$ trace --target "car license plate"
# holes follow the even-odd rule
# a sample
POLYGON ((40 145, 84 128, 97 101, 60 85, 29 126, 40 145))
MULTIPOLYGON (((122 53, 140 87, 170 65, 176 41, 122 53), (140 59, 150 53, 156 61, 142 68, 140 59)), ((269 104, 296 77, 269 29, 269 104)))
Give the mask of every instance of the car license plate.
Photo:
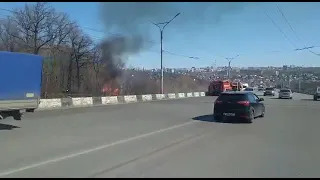
POLYGON ((223 113, 224 116, 235 116, 235 113, 223 113))

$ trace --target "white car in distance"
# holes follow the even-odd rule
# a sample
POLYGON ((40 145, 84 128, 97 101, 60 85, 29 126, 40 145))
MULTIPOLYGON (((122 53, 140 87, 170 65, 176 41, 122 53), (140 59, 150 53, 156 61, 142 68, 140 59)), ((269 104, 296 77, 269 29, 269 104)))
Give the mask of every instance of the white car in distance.
POLYGON ((277 98, 282 99, 293 99, 293 94, 291 90, 292 89, 280 89, 279 93, 279 97, 277 98))

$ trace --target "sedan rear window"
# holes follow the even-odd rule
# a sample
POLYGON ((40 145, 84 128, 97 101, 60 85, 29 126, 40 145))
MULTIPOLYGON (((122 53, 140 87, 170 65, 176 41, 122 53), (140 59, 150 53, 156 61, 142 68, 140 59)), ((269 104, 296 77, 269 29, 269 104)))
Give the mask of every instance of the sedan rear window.
POLYGON ((243 101, 247 100, 247 98, 245 94, 221 94, 218 98, 217 100, 222 101, 234 102, 239 101, 243 101))
POLYGON ((280 90, 280 92, 291 92, 291 91, 287 89, 282 89, 284 90, 280 90))

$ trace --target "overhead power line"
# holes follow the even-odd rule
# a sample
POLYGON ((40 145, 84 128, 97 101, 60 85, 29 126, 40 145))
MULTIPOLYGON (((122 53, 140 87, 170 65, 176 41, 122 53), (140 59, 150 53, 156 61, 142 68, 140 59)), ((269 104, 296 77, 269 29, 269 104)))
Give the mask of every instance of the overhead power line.
POLYGON ((289 27, 290 27, 291 31, 292 31, 299 41, 303 41, 301 39, 293 28, 290 23, 287 19, 283 12, 278 5, 277 3, 276 5, 278 10, 281 14, 284 19, 289 27))
POLYGON ((307 50, 311 53, 319 56, 320 54, 318 54, 310 50, 311 49, 315 47, 318 47, 316 46, 312 46, 306 47, 306 45, 305 45, 300 37, 293 28, 290 23, 287 19, 283 12, 278 5, 279 4, 276 4, 278 11, 279 11, 286 22, 287 24, 290 28, 293 33, 296 37, 301 43, 304 47, 305 48, 295 49, 296 51, 301 50, 307 50))
POLYGON ((297 48, 297 46, 292 42, 294 41, 291 41, 288 37, 282 30, 275 22, 268 14, 265 10, 264 12, 266 15, 272 22, 282 34, 290 43, 291 44, 293 45, 296 50, 297 48))

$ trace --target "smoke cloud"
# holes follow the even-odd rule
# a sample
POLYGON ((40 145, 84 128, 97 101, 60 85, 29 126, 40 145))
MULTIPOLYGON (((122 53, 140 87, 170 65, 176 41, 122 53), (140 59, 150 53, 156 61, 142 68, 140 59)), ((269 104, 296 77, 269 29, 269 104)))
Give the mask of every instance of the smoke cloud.
POLYGON ((101 3, 101 9, 100 14, 102 18, 102 21, 105 25, 106 29, 109 29, 113 27, 117 27, 121 31, 123 30, 135 33, 140 32, 146 32, 151 27, 149 21, 154 22, 164 22, 169 20, 175 15, 180 12, 181 16, 174 21, 174 27, 193 25, 195 24, 200 25, 203 23, 219 23, 224 15, 236 13, 242 10, 249 3, 241 2, 204 2, 200 3, 192 2, 117 2, 111 2, 109 3, 101 3), (147 25, 149 28, 146 28, 147 25))
POLYGON ((121 75, 121 69, 123 68, 124 64, 122 60, 123 56, 133 54, 139 52, 143 45, 143 41, 141 37, 139 36, 129 36, 129 37, 121 35, 114 35, 104 40, 100 45, 100 47, 102 51, 102 60, 105 62, 106 66, 106 71, 107 73, 106 78, 108 78, 108 80, 112 80, 116 78, 121 75))
POLYGON ((138 53, 146 46, 146 40, 149 39, 149 32, 150 28, 154 28, 150 22, 161 23, 169 20, 178 13, 181 12, 180 16, 176 18, 170 28, 179 28, 183 29, 188 28, 196 24, 198 28, 207 23, 220 23, 224 15, 235 13, 243 9, 248 4, 243 2, 235 3, 226 2, 214 3, 212 2, 208 3, 182 2, 109 2, 100 4, 100 14, 101 20, 104 25, 106 31, 120 32, 119 34, 114 36, 109 34, 105 40, 101 44, 103 60, 107 62, 107 70, 111 79, 121 75, 120 67, 124 65, 124 63, 122 59, 123 55, 128 55, 138 53))

